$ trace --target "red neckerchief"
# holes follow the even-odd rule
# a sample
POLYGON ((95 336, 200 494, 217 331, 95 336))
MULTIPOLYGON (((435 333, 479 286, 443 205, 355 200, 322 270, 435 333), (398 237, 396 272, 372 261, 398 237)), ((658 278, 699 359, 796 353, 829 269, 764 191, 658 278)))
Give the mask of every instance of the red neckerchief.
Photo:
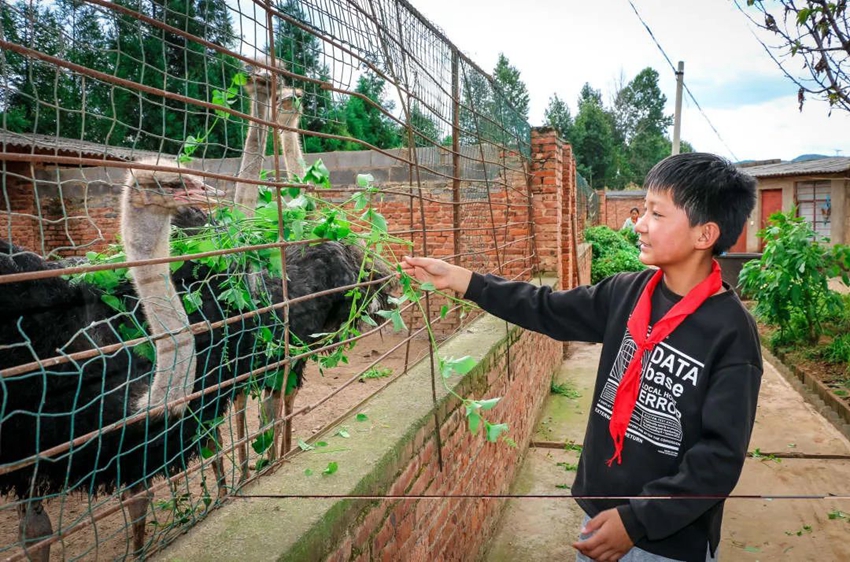
POLYGON ((639 394, 643 356, 668 336, 691 314, 698 309, 705 300, 719 291, 722 286, 721 270, 717 261, 713 261, 712 269, 710 275, 696 286, 681 300, 677 303, 653 326, 651 334, 647 339, 647 335, 651 313, 651 299, 655 289, 664 276, 660 269, 647 283, 627 324, 628 330, 637 346, 632 359, 622 377, 616 392, 609 429, 614 442, 615 451, 613 457, 607 461, 609 468, 616 459, 619 465, 622 461, 621 455, 626 432, 639 394))

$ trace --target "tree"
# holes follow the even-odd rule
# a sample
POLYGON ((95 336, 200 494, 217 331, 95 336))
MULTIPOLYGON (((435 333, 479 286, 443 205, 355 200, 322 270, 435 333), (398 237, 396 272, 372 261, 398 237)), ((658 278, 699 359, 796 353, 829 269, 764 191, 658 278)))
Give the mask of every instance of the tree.
MULTIPOLYGON (((421 108, 419 103, 411 100, 409 114, 409 124, 414 132, 412 136, 413 138, 414 146, 419 147, 433 146, 437 144, 441 144, 442 137, 437 122, 427 113, 421 108)), ((399 133, 402 141, 402 145, 406 147, 410 146, 409 136, 406 127, 402 127, 399 133)))
MULTIPOLYGON (((314 34, 284 19, 278 19, 276 27, 275 54, 277 59, 283 62, 291 73, 325 82, 330 81, 330 70, 319 61, 322 50, 321 42, 314 34)), ((287 81, 289 85, 303 90, 301 129, 344 136, 352 136, 346 127, 345 114, 345 104, 336 100, 330 92, 324 90, 315 82, 296 78, 287 81)), ((361 147, 355 143, 305 135, 305 152, 317 152, 357 148, 361 147)), ((278 9, 303 24, 312 25, 308 14, 302 7, 302 3, 296 0, 288 0, 278 9)))
POLYGON ((850 18, 848 14, 846 0, 829 1, 825 0, 777 0, 766 4, 761 0, 747 0, 748 11, 741 10, 754 24, 774 37, 775 42, 769 45, 759 39, 767 51, 786 76, 797 86, 799 108, 802 112, 806 94, 826 100, 830 106, 850 111, 850 68, 847 63, 850 52, 850 18), (797 70, 802 60, 802 72, 797 70))
POLYGON ((504 54, 500 52, 498 60, 493 72, 493 77, 496 83, 497 88, 503 93, 507 102, 523 119, 527 121, 528 117, 530 99, 526 84, 521 80, 519 70, 511 64, 504 54))
MULTIPOLYGON (((2 99, 2 123, 4 127, 17 132, 38 133, 56 135, 59 131, 59 105, 57 97, 57 88, 64 89, 64 78, 52 65, 9 51, 0 54, 3 80, 2 99)), ((32 2, 19 0, 13 5, 6 5, 1 9, 3 37, 9 41, 52 56, 60 56, 62 48, 62 28, 51 6, 39 0, 32 2)))
POLYGON ((571 140, 573 121, 569 108, 565 102, 556 94, 549 98, 549 105, 544 111, 544 118, 546 124, 554 129, 562 139, 569 141, 571 140))
POLYGON ((460 141, 462 145, 475 144, 483 140, 495 142, 494 133, 496 128, 493 122, 495 120, 492 114, 492 88, 485 76, 474 69, 462 73, 461 92, 461 105, 459 113, 459 126, 461 130, 460 141))
POLYGON ((620 88, 614 95, 613 109, 610 113, 614 131, 614 143, 618 153, 615 157, 616 164, 613 175, 609 179, 609 187, 620 189, 631 183, 641 184, 647 173, 655 164, 671 153, 671 143, 667 135, 667 130, 672 124, 672 116, 665 115, 664 110, 667 99, 658 85, 659 73, 648 66, 626 85, 620 88))
POLYGON ((492 114, 499 125, 495 140, 503 145, 513 145, 526 134, 530 99, 526 85, 521 79, 519 70, 511 64, 505 55, 501 53, 493 72, 494 85, 495 91, 491 101, 492 114))
POLYGON ((642 133, 664 136, 667 129, 673 124, 673 117, 664 114, 664 109, 667 99, 658 85, 659 73, 651 67, 646 67, 627 85, 615 94, 614 107, 615 125, 627 145, 638 135, 642 133))
POLYGON ((377 107, 356 96, 349 97, 345 107, 345 122, 349 135, 383 149, 395 148, 400 146, 399 132, 394 122, 379 109, 379 106, 392 113, 396 105, 386 98, 384 91, 386 82, 372 72, 367 70, 359 77, 356 92, 364 95, 377 105, 377 107))
POLYGON ((579 98, 579 111, 572 130, 572 142, 577 158, 577 171, 588 180, 592 188, 596 189, 603 186, 609 174, 613 162, 614 146, 611 121, 601 105, 601 94, 586 83, 579 98))
POLYGON ((582 88, 577 102, 579 107, 585 102, 590 101, 600 107, 603 106, 601 90, 593 89, 589 83, 585 83, 582 88))
MULTIPOLYGON (((239 67, 234 60, 201 43, 149 24, 117 10, 113 15, 109 53, 112 71, 116 76, 144 85, 179 94, 197 100, 212 101, 214 90, 226 90, 239 67)), ((215 117, 212 110, 138 90, 113 88, 113 102, 106 114, 115 126, 110 135, 110 142, 129 144, 138 148, 177 154, 189 136, 204 134, 215 117)), ((115 0, 118 4, 218 45, 232 47, 235 39, 225 0, 161 0, 151 3, 140 0, 115 0)), ((241 126, 215 127, 206 139, 202 152, 205 157, 227 156, 229 150, 241 151, 244 136, 241 126)), ((235 107, 246 112, 247 107, 235 107)))

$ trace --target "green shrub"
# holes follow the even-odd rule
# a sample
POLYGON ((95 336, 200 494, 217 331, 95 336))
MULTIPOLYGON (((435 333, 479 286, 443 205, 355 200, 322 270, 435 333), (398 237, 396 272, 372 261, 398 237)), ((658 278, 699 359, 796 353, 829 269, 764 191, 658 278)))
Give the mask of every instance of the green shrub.
POLYGON ((850 333, 845 333, 834 338, 832 342, 823 349, 822 355, 825 360, 834 363, 842 363, 847 364, 850 368, 850 333))
POLYGON ((639 259, 639 249, 626 237, 635 233, 629 230, 617 232, 606 226, 597 226, 586 229, 585 234, 585 240, 592 246, 591 282, 596 283, 611 275, 622 272, 641 271, 647 267, 639 259))
POLYGON ((838 294, 828 288, 828 279, 844 267, 842 248, 832 249, 820 242, 809 224, 792 211, 785 213, 779 212, 772 215, 768 226, 757 234, 765 240, 765 248, 760 260, 751 260, 743 266, 740 276, 742 290, 758 302, 754 310, 757 317, 768 323, 780 327, 775 343, 791 342, 802 338, 814 344, 823 332, 823 321, 844 314, 844 302, 838 294))

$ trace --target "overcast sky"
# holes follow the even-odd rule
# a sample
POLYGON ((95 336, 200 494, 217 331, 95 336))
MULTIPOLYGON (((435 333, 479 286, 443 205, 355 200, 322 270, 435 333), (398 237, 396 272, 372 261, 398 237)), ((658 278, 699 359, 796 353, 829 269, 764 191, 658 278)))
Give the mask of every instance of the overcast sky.
MULTIPOLYGON (((740 159, 792 158, 805 153, 850 156, 850 115, 837 109, 830 118, 827 105, 810 99, 800 114, 796 100, 796 86, 784 76, 750 31, 750 24, 730 0, 632 0, 675 66, 679 60, 685 61, 685 82, 725 143, 718 138, 692 102, 684 96, 682 137, 698 149, 740 159)), ((533 125, 541 124, 550 95, 557 92, 575 115, 577 95, 585 82, 602 91, 606 105, 621 73, 628 81, 648 65, 660 71, 660 86, 667 97, 669 114, 674 113, 675 75, 626 0, 600 0, 578 2, 573 0, 411 0, 412 4, 439 27, 465 53, 487 71, 493 70, 500 51, 519 69, 531 95, 530 120, 533 125)))

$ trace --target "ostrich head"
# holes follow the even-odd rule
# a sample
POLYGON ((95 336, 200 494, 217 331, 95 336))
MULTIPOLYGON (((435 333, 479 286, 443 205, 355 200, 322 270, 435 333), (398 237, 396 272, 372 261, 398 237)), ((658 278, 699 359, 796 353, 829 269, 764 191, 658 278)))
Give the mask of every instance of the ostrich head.
POLYGON ((281 112, 289 114, 301 114, 301 99, 303 96, 303 90, 297 88, 287 87, 280 87, 278 90, 278 103, 281 112))
MULTIPOLYGON (((247 82, 244 87, 246 93, 250 99, 259 100, 264 104, 271 98, 272 76, 272 72, 265 66, 271 66, 271 59, 266 55, 261 55, 255 58, 257 64, 249 64, 247 67, 247 82)), ((278 84, 282 83, 282 79, 278 78, 278 84)))
MULTIPOLYGON (((127 202, 134 208, 145 208, 149 213, 158 211, 169 214, 175 214, 180 208, 196 205, 209 205, 214 198, 223 196, 224 192, 207 185, 200 177, 179 172, 143 169, 128 169, 125 182, 127 202)), ((167 165, 176 167, 176 163, 160 162, 151 160, 138 162, 145 165, 167 165)))

